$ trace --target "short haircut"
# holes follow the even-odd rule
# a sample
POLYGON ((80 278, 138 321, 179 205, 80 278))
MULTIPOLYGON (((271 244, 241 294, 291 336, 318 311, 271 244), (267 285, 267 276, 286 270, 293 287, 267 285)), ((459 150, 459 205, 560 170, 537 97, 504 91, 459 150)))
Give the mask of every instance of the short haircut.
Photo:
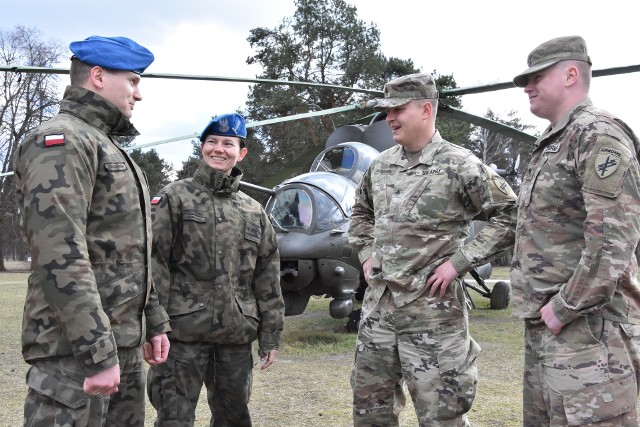
POLYGON ((573 66, 575 65, 581 77, 583 83, 587 89, 591 87, 590 86, 592 75, 591 71, 592 67, 589 63, 582 61, 571 61, 573 66))
POLYGON ((412 102, 420 103, 421 106, 424 102, 427 102, 431 104, 434 115, 438 114, 437 113, 438 107, 438 99, 430 99, 424 98, 426 99, 419 99, 412 102))
POLYGON ((72 58, 70 70, 70 79, 71 85, 76 86, 80 86, 84 84, 89 79, 91 70, 93 66, 84 62, 83 62, 76 58, 72 58))

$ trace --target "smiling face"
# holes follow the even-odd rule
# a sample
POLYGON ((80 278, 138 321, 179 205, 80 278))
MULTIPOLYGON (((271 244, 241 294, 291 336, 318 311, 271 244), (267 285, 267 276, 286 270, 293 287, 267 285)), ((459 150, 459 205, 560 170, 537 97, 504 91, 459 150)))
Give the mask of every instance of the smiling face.
POLYGON ((430 129, 428 118, 431 116, 432 108, 430 103, 425 101, 415 100, 399 106, 388 109, 386 120, 391 129, 394 142, 412 151, 422 149, 431 138, 433 132, 430 129))
POLYGON ((100 95, 108 100, 115 105, 124 116, 129 120, 132 116, 135 103, 142 100, 139 88, 140 79, 140 75, 130 71, 123 71, 102 69, 102 80, 103 86, 100 95))
POLYGON ((562 108, 566 97, 565 90, 565 69, 563 61, 554 65, 532 74, 528 76, 528 83, 523 89, 528 96, 530 104, 530 111, 535 115, 541 118, 549 120, 553 125, 557 122, 564 112, 562 108))
POLYGON ((201 147, 203 159, 209 167, 220 171, 228 175, 230 174, 233 167, 247 155, 247 148, 241 148, 241 139, 238 137, 215 135, 206 135, 201 147))

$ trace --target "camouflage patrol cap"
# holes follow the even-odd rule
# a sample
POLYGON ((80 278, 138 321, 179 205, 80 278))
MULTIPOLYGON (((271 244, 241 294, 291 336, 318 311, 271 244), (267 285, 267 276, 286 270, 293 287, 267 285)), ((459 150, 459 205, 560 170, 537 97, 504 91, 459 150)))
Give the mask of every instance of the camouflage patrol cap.
POLYGON ((388 109, 406 104, 412 100, 427 99, 438 99, 438 92, 433 77, 429 74, 418 73, 403 76, 390 81, 384 85, 384 99, 379 99, 376 105, 373 107, 375 111, 383 111, 388 109))
POLYGON ((566 36, 555 38, 543 43, 534 49, 529 55, 527 61, 529 68, 518 75, 513 79, 513 83, 518 87, 525 87, 528 82, 528 76, 544 69, 564 60, 574 60, 583 61, 591 64, 591 61, 587 53, 586 42, 581 36, 566 36))
POLYGON ((69 47, 73 54, 72 59, 76 58, 85 63, 109 69, 118 70, 131 71, 140 74, 154 61, 154 55, 146 48, 126 37, 113 37, 91 36, 84 40, 72 42, 69 47))
POLYGON ((211 120, 202 132, 200 137, 200 141, 203 142, 208 135, 215 135, 239 137, 243 142, 247 135, 245 120, 242 116, 236 113, 229 114, 224 114, 216 117, 211 120))

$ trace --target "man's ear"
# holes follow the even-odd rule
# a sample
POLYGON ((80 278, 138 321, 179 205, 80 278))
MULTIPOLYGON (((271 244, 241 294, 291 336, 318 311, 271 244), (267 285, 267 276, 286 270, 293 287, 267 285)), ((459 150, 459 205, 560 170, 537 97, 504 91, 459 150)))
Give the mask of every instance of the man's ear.
POLYGON ((565 73, 565 86, 570 86, 574 85, 577 81, 579 76, 579 71, 576 65, 571 65, 566 68, 565 73))
POLYGON ((98 66, 94 66, 91 70, 90 73, 90 77, 89 79, 92 85, 93 86, 97 88, 102 89, 104 86, 104 81, 105 71, 102 67, 98 66))
POLYGON ((425 100, 422 104, 423 114, 424 118, 428 118, 432 116, 433 112, 433 107, 431 103, 425 100))

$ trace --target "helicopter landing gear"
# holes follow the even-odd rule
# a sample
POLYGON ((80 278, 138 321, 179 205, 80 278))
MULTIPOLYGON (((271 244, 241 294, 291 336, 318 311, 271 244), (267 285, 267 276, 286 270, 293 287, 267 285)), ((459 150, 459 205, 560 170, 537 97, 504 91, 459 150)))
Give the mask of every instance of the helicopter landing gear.
POLYGON ((497 281, 494 285, 491 291, 490 296, 490 305, 491 309, 505 309, 508 307, 510 300, 510 291, 509 284, 504 281, 497 281))

